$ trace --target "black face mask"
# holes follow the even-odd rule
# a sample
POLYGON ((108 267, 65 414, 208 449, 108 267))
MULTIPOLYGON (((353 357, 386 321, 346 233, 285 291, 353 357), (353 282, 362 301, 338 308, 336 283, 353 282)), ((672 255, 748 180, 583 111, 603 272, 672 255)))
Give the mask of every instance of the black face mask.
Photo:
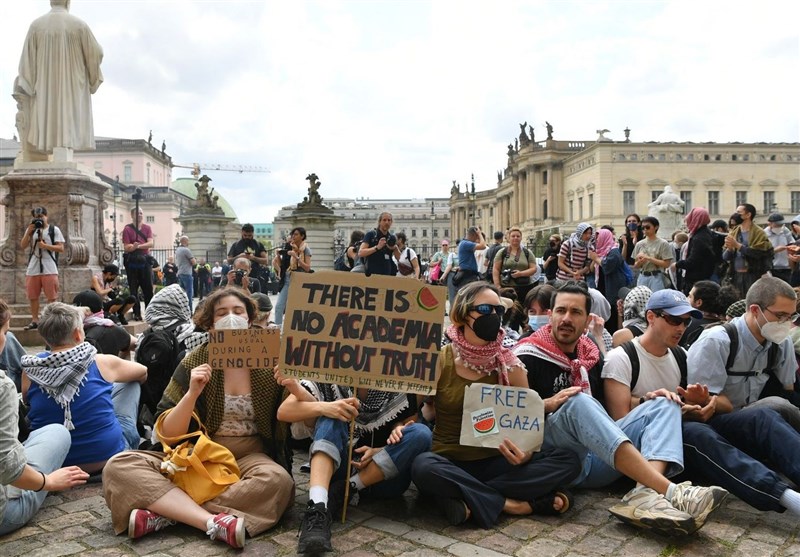
POLYGON ((479 339, 490 342, 496 340, 501 326, 501 317, 496 313, 493 312, 488 315, 480 315, 474 322, 471 328, 479 339))
POLYGON ((743 222, 743 217, 739 214, 737 213, 731 217, 731 221, 735 223, 737 225, 741 225, 743 222))

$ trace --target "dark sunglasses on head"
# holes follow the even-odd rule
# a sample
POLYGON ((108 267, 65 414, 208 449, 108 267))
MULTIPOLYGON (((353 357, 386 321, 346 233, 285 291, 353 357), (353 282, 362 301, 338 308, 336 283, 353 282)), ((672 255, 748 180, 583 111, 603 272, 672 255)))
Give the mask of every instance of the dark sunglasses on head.
POLYGON ((501 305, 483 304, 477 304, 479 305, 469 307, 469 311, 475 311, 482 315, 490 315, 493 311, 500 316, 504 315, 505 310, 505 306, 501 305))
POLYGON ((658 317, 662 317, 667 323, 673 326, 677 326, 682 325, 688 327, 691 322, 692 318, 688 317, 685 318, 677 316, 673 316, 669 314, 661 312, 655 312, 658 317))

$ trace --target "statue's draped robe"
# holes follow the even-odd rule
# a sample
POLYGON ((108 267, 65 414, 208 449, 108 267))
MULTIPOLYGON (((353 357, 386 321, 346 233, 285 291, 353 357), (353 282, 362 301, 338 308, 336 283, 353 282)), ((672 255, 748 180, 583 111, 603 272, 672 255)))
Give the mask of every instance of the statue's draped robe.
POLYGON ((70 14, 63 8, 55 7, 51 12, 37 19, 32 23, 26 38, 19 67, 19 74, 15 83, 15 95, 21 94, 29 98, 29 104, 24 108, 26 121, 26 140, 36 151, 51 153, 54 147, 66 147, 74 149, 91 149, 95 148, 91 96, 103 81, 100 65, 103 57, 103 51, 86 23, 70 14))

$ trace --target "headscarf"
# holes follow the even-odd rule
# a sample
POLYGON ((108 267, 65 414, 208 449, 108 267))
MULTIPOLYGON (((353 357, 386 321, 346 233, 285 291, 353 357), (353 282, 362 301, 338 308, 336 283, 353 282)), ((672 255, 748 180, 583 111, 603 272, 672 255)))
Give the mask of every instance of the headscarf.
POLYGON ((742 299, 737 301, 733 303, 727 308, 726 312, 726 316, 732 318, 743 316, 747 308, 746 304, 746 300, 742 299))
POLYGON ((598 230, 595 242, 595 252, 601 257, 605 257, 611 249, 617 246, 617 243, 612 233, 606 229, 598 230))
POLYGON ((583 222, 576 227, 576 232, 571 236, 570 240, 576 244, 581 247, 587 247, 588 243, 582 240, 581 238, 584 233, 587 229, 591 229, 592 227, 589 223, 583 222))
POLYGON ((685 216, 685 221, 689 231, 690 235, 694 234, 701 228, 709 224, 710 222, 710 217, 708 211, 702 207, 695 207, 685 216))
POLYGON ((94 360, 97 353, 97 349, 86 341, 74 347, 64 351, 46 353, 42 356, 24 355, 21 360, 23 370, 32 382, 36 383, 43 392, 61 406, 64 411, 64 425, 68 431, 74 430, 70 405, 85 381, 89 366, 94 360))
POLYGON ((186 292, 177 284, 172 284, 162 289, 154 295, 145 310, 145 321, 152 327, 168 328, 177 324, 176 333, 179 342, 184 342, 194 331, 194 326, 191 321, 191 313, 186 292))
POLYGON ((643 332, 647 327, 647 323, 645 317, 647 303, 653 292, 647 286, 638 286, 630 290, 626 296, 624 301, 623 322, 623 327, 627 327, 630 325, 638 326, 643 332))
POLYGON ((464 335, 463 328, 451 324, 446 332, 455 350, 454 357, 459 357, 464 365, 471 370, 483 375, 488 375, 496 371, 498 375, 498 383, 502 385, 510 385, 508 374, 513 367, 525 368, 522 363, 503 343, 505 332, 502 326, 498 333, 497 339, 483 346, 476 346, 467 341, 464 335))

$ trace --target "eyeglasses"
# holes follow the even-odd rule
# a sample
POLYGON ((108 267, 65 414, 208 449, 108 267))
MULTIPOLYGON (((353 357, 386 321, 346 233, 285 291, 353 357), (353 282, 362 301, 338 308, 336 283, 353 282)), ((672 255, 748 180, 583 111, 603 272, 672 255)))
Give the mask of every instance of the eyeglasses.
POLYGON ((497 315, 502 316, 505 311, 505 306, 501 305, 483 304, 477 304, 479 305, 468 307, 469 311, 475 311, 482 315, 490 315, 494 311, 497 315))
POLYGON ((678 326, 682 325, 688 327, 691 322, 692 318, 690 317, 684 317, 686 318, 671 315, 666 313, 660 312, 654 312, 657 316, 663 318, 669 325, 674 326, 678 326))
POLYGON ((645 230, 649 230, 653 228, 653 226, 649 225, 642 225, 642 229, 645 230))
POLYGON ((784 323, 788 321, 794 322, 800 316, 800 314, 796 313, 793 314, 777 313, 774 312, 768 308, 764 307, 763 309, 771 314, 778 319, 777 323, 784 323))

